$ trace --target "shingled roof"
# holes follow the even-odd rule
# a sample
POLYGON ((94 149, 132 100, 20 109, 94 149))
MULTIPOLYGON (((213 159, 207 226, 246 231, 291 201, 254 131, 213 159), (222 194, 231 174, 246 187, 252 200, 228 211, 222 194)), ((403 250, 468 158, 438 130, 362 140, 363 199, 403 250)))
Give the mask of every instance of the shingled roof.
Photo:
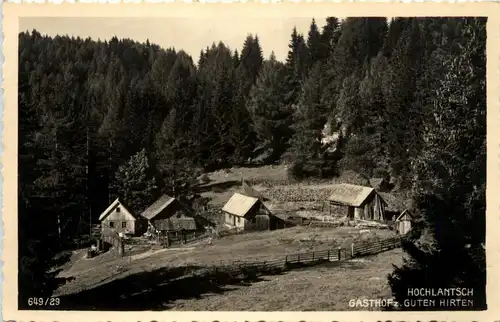
POLYGON ((164 195, 157 200, 149 207, 142 213, 142 216, 150 220, 157 216, 158 214, 166 208, 173 204, 175 200, 176 199, 167 195, 164 195))
POLYGON ((370 195, 370 194, 376 190, 372 189, 374 188, 355 185, 344 183, 340 184, 332 185, 331 192, 332 192, 328 200, 334 202, 350 206, 356 207, 360 207, 370 195))
POLYGON ((410 201, 412 200, 407 200, 402 197, 403 196, 398 196, 392 193, 388 193, 380 192, 379 194, 386 202, 387 203, 386 208, 387 211, 396 212, 400 212, 410 207, 410 201))
POLYGON ((223 211, 237 216, 244 217, 253 206, 258 202, 258 198, 246 196, 238 193, 234 193, 230 200, 226 203, 222 209, 223 211))

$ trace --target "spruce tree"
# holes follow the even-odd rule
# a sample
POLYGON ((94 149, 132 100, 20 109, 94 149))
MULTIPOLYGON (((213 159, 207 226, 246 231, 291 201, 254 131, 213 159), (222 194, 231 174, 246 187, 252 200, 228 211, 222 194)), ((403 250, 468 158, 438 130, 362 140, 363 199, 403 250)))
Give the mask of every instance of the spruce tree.
MULTIPOLYGON (((415 211, 419 223, 403 247, 408 256, 403 265, 395 268, 389 279, 393 294, 400 303, 408 298, 407 289, 413 287, 464 287, 473 289, 472 300, 476 309, 486 309, 485 293, 486 275, 484 241, 485 243, 485 215, 486 151, 485 146, 486 132, 485 43, 486 35, 484 18, 464 18, 464 23, 461 27, 462 36, 455 45, 455 50, 460 49, 461 55, 457 56, 454 51, 450 52, 445 61, 447 71, 436 93, 432 125, 423 138, 425 143, 422 153, 412 161, 413 174, 413 190, 415 201, 415 211)), ((459 310, 464 308, 439 305, 439 298, 434 298, 437 305, 424 308, 420 307, 414 309, 441 310, 459 310)))
POLYGON ((309 176, 322 177, 329 174, 324 163, 324 149, 321 143, 322 135, 322 131, 326 123, 328 113, 328 109, 321 103, 321 94, 324 87, 323 66, 319 61, 313 68, 308 77, 304 83, 297 108, 294 112, 293 118, 294 122, 293 127, 294 133, 291 142, 291 146, 288 152, 288 157, 292 162, 291 175, 297 178, 303 178, 309 176))
POLYGON ((313 19, 310 26, 308 34, 307 43, 308 53, 309 51, 308 67, 311 68, 315 63, 323 60, 325 53, 322 42, 321 35, 316 24, 315 19, 313 19))
POLYGON ((277 160, 285 150, 291 134, 290 127, 292 121, 291 116, 293 112, 285 103, 285 96, 283 88, 283 83, 285 78, 284 69, 281 63, 273 59, 264 62, 264 65, 255 85, 252 88, 247 105, 253 120, 254 130, 259 140, 266 147, 272 151, 271 159, 277 160))

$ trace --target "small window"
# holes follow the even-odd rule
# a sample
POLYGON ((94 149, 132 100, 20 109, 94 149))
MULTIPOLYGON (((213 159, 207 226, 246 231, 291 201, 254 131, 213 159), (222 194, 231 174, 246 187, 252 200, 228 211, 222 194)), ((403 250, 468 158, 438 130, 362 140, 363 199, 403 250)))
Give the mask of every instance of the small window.
POLYGON ((109 223, 109 227, 112 228, 114 228, 114 222, 110 221, 109 223))
POLYGON ((123 221, 125 222, 122 222, 122 228, 126 228, 127 226, 127 222, 123 221))
POLYGON ((120 213, 120 207, 117 207, 116 210, 117 213, 120 213))

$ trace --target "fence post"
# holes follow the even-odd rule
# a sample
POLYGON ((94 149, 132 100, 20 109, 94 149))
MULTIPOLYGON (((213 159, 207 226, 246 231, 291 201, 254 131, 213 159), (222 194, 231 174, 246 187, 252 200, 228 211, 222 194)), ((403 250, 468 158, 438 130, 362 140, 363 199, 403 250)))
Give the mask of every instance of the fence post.
POLYGON ((299 265, 300 263, 300 254, 297 254, 297 259, 299 265))
POLYGON ((328 261, 330 261, 330 250, 328 250, 328 256, 327 254, 328 258, 328 261))
POLYGON ((341 258, 341 249, 342 248, 338 247, 338 259, 340 262, 341 258))
POLYGON ((312 255, 312 260, 314 263, 315 257, 314 255, 315 255, 313 250, 312 255))
POLYGON ((354 257, 354 241, 351 245, 351 257, 354 257))
POLYGON ((286 255, 285 258, 285 265, 286 267, 288 261, 287 258, 288 260, 288 255, 286 255))

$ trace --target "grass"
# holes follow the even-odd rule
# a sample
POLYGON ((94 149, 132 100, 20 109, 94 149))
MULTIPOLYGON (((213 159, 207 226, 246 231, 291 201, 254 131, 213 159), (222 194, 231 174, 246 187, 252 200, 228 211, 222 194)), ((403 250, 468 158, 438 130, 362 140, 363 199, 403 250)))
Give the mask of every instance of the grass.
POLYGON ((60 296, 61 305, 56 309, 75 310, 142 310, 235 311, 308 311, 367 310, 367 308, 354 308, 349 306, 349 301, 361 299, 386 299, 392 297, 387 282, 387 274, 392 271, 392 264, 401 264, 402 250, 393 250, 375 256, 344 262, 335 262, 318 266, 287 271, 263 272, 261 276, 244 275, 235 277, 215 272, 205 276, 185 276, 186 269, 203 269, 202 266, 163 267, 150 270, 140 271, 115 279, 92 289, 69 295, 60 296))
POLYGON ((172 303, 171 309, 176 310, 199 311, 317 311, 360 310, 349 306, 349 301, 353 299, 366 299, 391 298, 391 292, 387 283, 387 276, 393 269, 392 265, 402 263, 402 250, 396 249, 387 252, 349 262, 335 263, 299 270, 290 271, 282 275, 268 276, 263 280, 244 286, 226 286, 229 291, 216 294, 209 294, 198 299, 181 299, 172 303))
POLYGON ((231 181, 240 181, 242 178, 246 180, 260 180, 279 181, 283 181, 288 179, 287 168, 283 165, 264 165, 266 166, 252 167, 235 167, 228 169, 224 169, 206 173, 206 176, 210 179, 209 184, 226 182, 231 181))
POLYGON ((285 255, 316 250, 323 250, 340 246, 348 248, 352 242, 375 238, 393 236, 390 231, 374 231, 370 234, 360 234, 359 229, 347 227, 327 228, 294 227, 281 230, 260 232, 229 236, 217 240, 213 240, 211 245, 205 240, 193 246, 176 249, 168 249, 150 250, 144 253, 120 258, 114 258, 112 253, 107 253, 92 259, 81 259, 68 270, 63 272, 63 276, 74 278, 59 289, 57 294, 67 294, 74 293, 101 285, 122 277, 145 271, 150 271, 165 267, 202 266, 207 266, 233 263, 235 261, 244 261, 249 262, 282 259, 285 255))
MULTIPOLYGON (((175 249, 153 249, 149 246, 135 246, 129 257, 117 258, 111 251, 89 260, 82 258, 82 251, 74 253, 70 268, 69 266, 61 274, 72 279, 58 290, 55 295, 64 298, 66 309, 91 309, 162 310, 168 309, 187 310, 349 310, 348 300, 355 298, 389 297, 390 293, 387 287, 386 275, 392 270, 392 264, 401 260, 401 252, 396 250, 354 262, 331 263, 324 266, 293 271, 260 278, 246 278, 240 281, 211 278, 185 277, 185 271, 221 264, 230 264, 236 261, 249 262, 282 259, 285 255, 339 247, 349 248, 351 244, 362 240, 392 237, 393 233, 386 230, 374 230, 367 234, 360 234, 359 229, 350 227, 324 228, 295 227, 271 232, 257 232, 226 237, 209 243, 205 240, 187 247, 175 249)), ((242 178, 251 182, 257 182, 265 189, 288 181, 286 166, 263 166, 251 168, 234 168, 208 173, 201 195, 209 198, 211 206, 220 207, 240 188, 239 183, 242 178)), ((319 208, 318 202, 308 203, 271 202, 270 205, 284 212, 304 212, 303 216, 322 215, 328 210, 319 208)), ((340 182, 360 183, 357 174, 345 173, 341 177, 328 181, 309 182, 311 188, 324 189, 329 184, 340 182)), ((275 188, 284 190, 296 188, 296 184, 275 188)))

